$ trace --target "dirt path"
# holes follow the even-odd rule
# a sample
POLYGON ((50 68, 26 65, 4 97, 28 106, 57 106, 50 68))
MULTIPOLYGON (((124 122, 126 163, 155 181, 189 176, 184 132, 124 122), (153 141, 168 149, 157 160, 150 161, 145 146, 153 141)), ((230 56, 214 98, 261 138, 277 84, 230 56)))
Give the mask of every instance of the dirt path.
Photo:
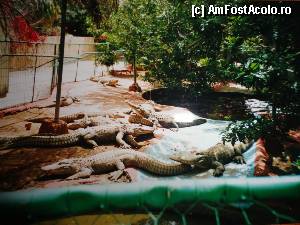
MULTIPOLYGON (((12 190, 36 187, 46 187, 61 186, 88 183, 108 183, 107 175, 94 175, 90 178, 73 181, 66 181, 57 179, 48 181, 39 179, 43 174, 40 168, 43 165, 49 164, 65 158, 84 156, 104 151, 113 149, 115 146, 102 146, 92 150, 88 150, 81 147, 55 148, 22 148, 0 151, 0 190, 12 190)), ((116 111, 120 109, 129 108, 125 102, 126 99, 136 102, 140 102, 145 101, 139 93, 127 92, 128 88, 132 83, 132 79, 118 78, 121 86, 116 88, 107 86, 90 81, 85 81, 74 83, 70 83, 63 85, 63 95, 75 96, 80 98, 80 102, 61 108, 61 115, 66 115, 77 112, 101 112, 116 111)), ((31 130, 27 131, 25 127, 26 123, 25 119, 44 116, 54 116, 54 107, 41 109, 35 108, 9 116, 0 119, 0 136, 13 135, 25 135, 37 133, 39 128, 39 124, 32 124, 31 130)), ((37 102, 38 105, 49 105, 54 100, 55 92, 52 97, 43 101, 37 102)), ((143 90, 150 89, 150 85, 146 82, 138 81, 143 90)))

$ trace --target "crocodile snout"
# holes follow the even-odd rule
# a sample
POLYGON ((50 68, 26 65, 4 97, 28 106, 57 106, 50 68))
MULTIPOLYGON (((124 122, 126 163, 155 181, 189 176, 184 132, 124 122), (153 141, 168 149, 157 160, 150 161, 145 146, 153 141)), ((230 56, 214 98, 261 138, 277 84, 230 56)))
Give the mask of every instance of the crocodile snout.
POLYGON ((187 152, 183 152, 185 153, 178 153, 169 157, 171 159, 175 161, 179 162, 183 164, 186 164, 198 167, 204 167, 208 164, 209 164, 211 160, 210 159, 208 156, 199 154, 195 154, 187 152))
POLYGON ((134 136, 144 135, 151 134, 154 132, 154 128, 148 127, 150 128, 146 128, 146 127, 144 128, 138 128, 134 129, 134 136))
POLYGON ((55 175, 71 175, 75 173, 76 172, 76 168, 70 164, 65 164, 67 163, 61 161, 52 164, 41 167, 42 170, 48 174, 55 175))

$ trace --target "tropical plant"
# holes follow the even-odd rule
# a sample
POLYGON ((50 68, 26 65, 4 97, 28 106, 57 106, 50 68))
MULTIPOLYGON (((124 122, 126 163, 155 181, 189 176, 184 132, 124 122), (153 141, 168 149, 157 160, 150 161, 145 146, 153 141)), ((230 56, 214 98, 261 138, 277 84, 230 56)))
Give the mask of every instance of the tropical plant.
POLYGON ((261 121, 253 126, 247 121, 242 123, 238 122, 230 125, 227 129, 227 133, 222 137, 227 140, 231 138, 232 141, 244 139, 244 131, 247 131, 253 138, 258 136, 253 134, 254 131, 262 136, 285 134, 288 130, 299 125, 300 110, 300 102, 298 97, 300 93, 299 67, 297 67, 296 60, 299 59, 299 50, 295 48, 297 39, 296 22, 280 17, 271 17, 269 21, 261 17, 235 17, 230 19, 230 23, 227 29, 227 36, 223 45, 223 52, 230 55, 227 70, 233 80, 247 87, 251 88, 258 94, 268 100, 272 107, 272 112, 269 118, 261 119, 261 121), (245 122, 248 125, 249 129, 245 129, 245 122), (240 30, 241 24, 244 24, 240 30))
POLYGON ((96 48, 96 49, 98 53, 96 58, 96 62, 97 64, 101 64, 107 66, 107 68, 108 68, 114 64, 116 60, 116 55, 115 51, 117 50, 115 46, 111 43, 107 42, 103 42, 103 43, 97 45, 96 48))

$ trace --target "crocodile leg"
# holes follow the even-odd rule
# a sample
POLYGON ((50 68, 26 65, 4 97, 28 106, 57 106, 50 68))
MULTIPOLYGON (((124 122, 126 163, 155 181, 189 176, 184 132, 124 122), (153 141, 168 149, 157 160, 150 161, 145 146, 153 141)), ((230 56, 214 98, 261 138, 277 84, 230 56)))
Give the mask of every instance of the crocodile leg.
POLYGON ((110 173, 108 179, 114 181, 114 182, 118 182, 121 177, 124 176, 127 182, 131 182, 132 181, 132 177, 131 179, 130 174, 124 169, 126 168, 123 162, 124 159, 129 159, 133 160, 134 158, 134 157, 129 155, 125 155, 116 160, 115 162, 116 168, 119 170, 110 173))
POLYGON ((244 157, 241 155, 236 155, 233 159, 234 162, 238 164, 246 164, 244 157))
POLYGON ((96 83, 99 84, 101 83, 105 88, 105 83, 107 83, 100 80, 96 83))
POLYGON ((120 146, 122 148, 126 149, 132 147, 126 143, 123 139, 124 135, 125 135, 124 132, 121 131, 120 130, 116 136, 116 141, 120 146))
POLYGON ((140 148, 144 146, 145 145, 142 145, 135 141, 134 137, 131 135, 126 135, 125 138, 126 142, 130 145, 135 148, 140 148))
POLYGON ((75 122, 68 124, 68 129, 75 130, 81 128, 85 128, 89 126, 91 122, 86 118, 85 118, 81 120, 75 120, 75 122))
POLYGON ((216 170, 213 172, 213 175, 217 177, 222 176, 225 170, 225 168, 223 164, 217 161, 214 161, 212 165, 212 168, 216 170))
POLYGON ((172 122, 172 125, 176 126, 174 127, 176 128, 174 128, 169 129, 175 132, 179 131, 179 127, 177 123, 176 122, 172 122))
POLYGON ((87 168, 82 168, 80 171, 73 175, 66 178, 67 180, 71 180, 81 178, 85 178, 89 177, 92 173, 93 171, 91 169, 87 168))
POLYGON ((86 139, 86 143, 91 146, 92 146, 92 148, 98 147, 98 145, 96 141, 88 139, 87 141, 86 139))
POLYGON ((153 127, 155 130, 159 127, 162 127, 158 120, 156 118, 152 118, 151 120, 153 123, 153 127))
POLYGON ((92 134, 86 134, 83 138, 84 143, 90 146, 94 147, 98 147, 98 145, 95 140, 92 140, 92 138, 96 135, 92 134))

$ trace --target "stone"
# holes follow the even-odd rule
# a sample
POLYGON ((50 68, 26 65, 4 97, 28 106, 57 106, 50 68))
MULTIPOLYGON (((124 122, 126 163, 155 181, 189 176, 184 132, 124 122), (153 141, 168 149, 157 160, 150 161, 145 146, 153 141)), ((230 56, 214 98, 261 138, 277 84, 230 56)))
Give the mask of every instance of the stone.
POLYGON ((59 135, 63 134, 67 134, 68 132, 68 127, 66 122, 61 120, 60 120, 57 122, 54 121, 54 119, 51 119, 47 118, 42 122, 40 127, 39 130, 39 134, 49 133, 59 135))
POLYGON ((30 130, 32 126, 32 123, 26 123, 25 126, 26 130, 30 130))
POLYGON ((129 91, 138 92, 142 92, 142 91, 141 87, 137 84, 139 83, 134 83, 129 87, 129 91))

